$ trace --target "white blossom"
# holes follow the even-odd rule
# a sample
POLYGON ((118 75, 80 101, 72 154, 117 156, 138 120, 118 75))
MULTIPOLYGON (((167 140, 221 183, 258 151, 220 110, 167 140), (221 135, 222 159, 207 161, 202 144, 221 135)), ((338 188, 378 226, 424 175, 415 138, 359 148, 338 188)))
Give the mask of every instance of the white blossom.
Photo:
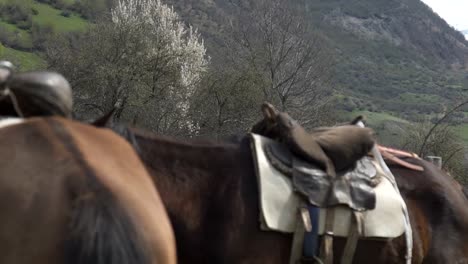
MULTIPOLYGON (((157 58, 162 54, 171 58, 167 67, 174 67, 177 71, 177 83, 170 87, 170 92, 173 96, 179 113, 182 117, 186 117, 190 107, 189 98, 193 96, 196 84, 200 79, 202 74, 206 69, 209 62, 204 44, 197 30, 191 27, 186 27, 180 19, 178 14, 171 8, 164 4, 159 0, 119 0, 116 6, 111 12, 113 23, 117 26, 135 30, 145 29, 143 37, 150 48, 145 51, 147 56, 157 58)), ((198 126, 187 121, 188 123, 179 125, 185 126, 191 130, 198 126)))

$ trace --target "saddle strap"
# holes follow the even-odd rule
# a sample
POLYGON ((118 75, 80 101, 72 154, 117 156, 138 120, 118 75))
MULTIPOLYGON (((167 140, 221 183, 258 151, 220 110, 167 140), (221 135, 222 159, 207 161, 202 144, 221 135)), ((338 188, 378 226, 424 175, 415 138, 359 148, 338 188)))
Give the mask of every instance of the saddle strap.
POLYGON ((324 264, 333 264, 333 238, 334 234, 333 230, 334 224, 334 208, 327 208, 326 213, 325 234, 324 232, 321 253, 321 260, 322 258, 324 264))
POLYGON ((302 247, 305 235, 307 223, 304 221, 303 214, 303 210, 307 210, 306 206, 305 206, 304 202, 301 202, 299 207, 298 210, 297 215, 296 228, 293 237, 293 242, 291 248, 290 259, 289 263, 291 264, 295 264, 300 263, 300 261, 302 257, 302 253, 303 247, 302 247))
POLYGON ((353 214, 354 217, 351 219, 351 223, 349 233, 346 244, 341 259, 341 264, 351 264, 354 256, 359 238, 362 233, 363 227, 363 216, 361 212, 354 211, 353 214))

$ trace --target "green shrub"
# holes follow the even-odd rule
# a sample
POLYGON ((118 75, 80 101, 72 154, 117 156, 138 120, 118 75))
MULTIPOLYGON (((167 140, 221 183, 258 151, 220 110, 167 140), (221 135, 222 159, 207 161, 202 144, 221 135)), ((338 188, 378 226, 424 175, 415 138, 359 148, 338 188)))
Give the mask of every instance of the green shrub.
POLYGON ((67 10, 63 10, 60 14, 61 16, 66 17, 70 17, 71 15, 71 11, 67 10))
POLYGON ((44 50, 46 42, 55 35, 55 31, 53 26, 51 25, 45 24, 47 25, 34 24, 32 27, 31 32, 32 38, 32 42, 34 49, 40 50, 44 50))
POLYGON ((23 29, 27 29, 31 28, 32 24, 32 18, 33 12, 31 8, 30 8, 22 1, 15 2, 11 1, 0 5, 0 15, 2 19, 11 24, 16 24, 19 28, 23 29))

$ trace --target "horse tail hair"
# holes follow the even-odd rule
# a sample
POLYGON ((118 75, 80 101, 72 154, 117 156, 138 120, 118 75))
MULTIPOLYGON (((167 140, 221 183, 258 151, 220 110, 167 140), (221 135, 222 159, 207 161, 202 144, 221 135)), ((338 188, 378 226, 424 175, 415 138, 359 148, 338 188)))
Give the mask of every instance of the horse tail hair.
POLYGON ((72 192, 72 209, 70 217, 70 223, 66 242, 65 263, 74 264, 130 264, 134 263, 145 264, 151 264, 149 254, 141 236, 132 220, 113 194, 99 181, 95 175, 87 175, 86 180, 85 188, 78 188, 82 190, 72 192))

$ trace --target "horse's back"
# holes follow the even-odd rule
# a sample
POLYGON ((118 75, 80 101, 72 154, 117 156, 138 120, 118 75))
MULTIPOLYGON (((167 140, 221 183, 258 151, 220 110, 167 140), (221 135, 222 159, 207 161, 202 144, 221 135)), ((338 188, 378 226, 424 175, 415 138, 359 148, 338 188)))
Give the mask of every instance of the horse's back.
POLYGON ((155 255, 150 259, 157 259, 159 263, 168 263, 175 262, 175 243, 169 219, 155 186, 143 165, 132 147, 123 139, 110 130, 106 129, 97 129, 93 127, 77 123, 68 123, 66 127, 69 131, 69 133, 75 140, 76 149, 81 151, 82 158, 88 166, 92 167, 98 178, 110 189, 112 193, 119 195, 119 202, 125 207, 133 221, 138 224, 141 232, 145 234, 146 244, 153 246, 146 250, 155 255))
POLYGON ((110 131, 59 118, 33 118, 18 124, 6 127, 0 129, 0 206, 0 245, 4 253, 0 257, 0 263, 123 263, 130 260, 138 260, 144 263, 175 263, 175 244, 169 221, 158 194, 146 171, 133 150, 125 141, 110 131))

